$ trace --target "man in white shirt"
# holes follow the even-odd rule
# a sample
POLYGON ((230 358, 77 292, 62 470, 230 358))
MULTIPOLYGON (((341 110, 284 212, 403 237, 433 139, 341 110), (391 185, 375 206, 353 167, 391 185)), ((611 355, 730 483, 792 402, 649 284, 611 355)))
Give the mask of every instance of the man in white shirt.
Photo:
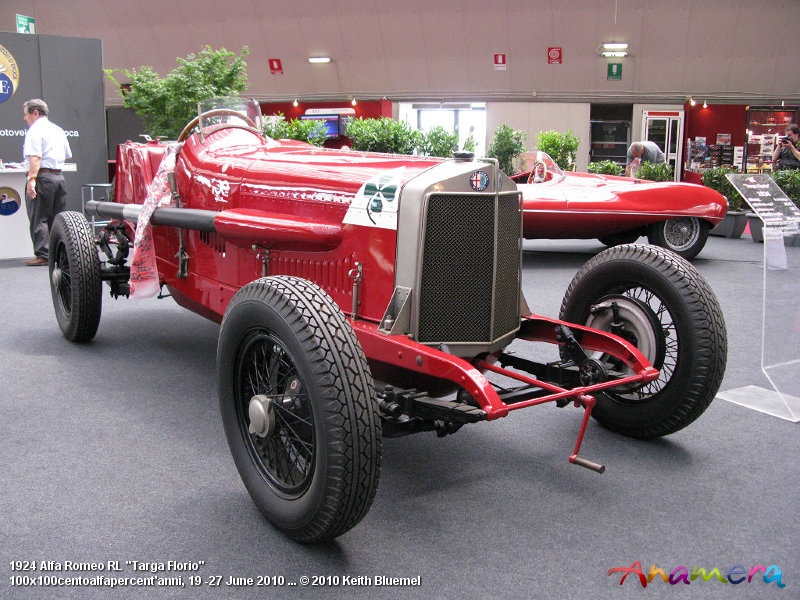
POLYGON ((25 263, 30 266, 42 266, 48 264, 50 229, 57 214, 65 209, 67 193, 65 181, 62 171, 65 160, 73 156, 64 130, 48 120, 48 106, 42 99, 32 99, 24 103, 24 119, 28 125, 23 148, 24 163, 27 169, 26 202, 35 257, 25 263))

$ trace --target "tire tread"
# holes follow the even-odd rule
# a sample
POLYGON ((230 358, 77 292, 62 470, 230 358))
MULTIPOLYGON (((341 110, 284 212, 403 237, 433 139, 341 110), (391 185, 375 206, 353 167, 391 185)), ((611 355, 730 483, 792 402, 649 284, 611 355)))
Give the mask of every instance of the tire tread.
POLYGON ((346 532, 363 519, 375 498, 379 481, 382 446, 374 387, 366 359, 349 322, 330 296, 309 280, 289 276, 276 276, 256 280, 239 291, 226 312, 226 317, 236 305, 248 302, 266 302, 279 312, 291 329, 295 332, 302 347, 309 350, 308 357, 315 375, 324 379, 326 392, 322 401, 323 411, 326 417, 329 443, 326 449, 329 459, 325 496, 318 512, 309 523, 297 528, 283 528, 287 535, 301 542, 315 542, 334 538, 346 532))
POLYGON ((102 282, 98 251, 94 241, 91 226, 81 213, 73 211, 65 211, 57 215, 52 228, 50 240, 50 272, 52 272, 55 259, 54 254, 59 243, 64 243, 70 264, 70 272, 72 287, 71 310, 67 316, 60 308, 57 295, 58 291, 51 284, 55 313, 63 334, 69 340, 76 343, 83 343, 91 341, 98 330, 102 309, 102 282))

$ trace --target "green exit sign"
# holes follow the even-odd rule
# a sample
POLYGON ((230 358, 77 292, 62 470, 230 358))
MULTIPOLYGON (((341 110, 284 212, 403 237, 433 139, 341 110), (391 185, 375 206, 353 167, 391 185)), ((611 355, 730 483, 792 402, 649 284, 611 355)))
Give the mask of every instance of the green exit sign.
POLYGON ((34 18, 18 14, 16 14, 16 19, 17 33, 36 34, 35 25, 35 20, 34 18))
POLYGON ((607 66, 607 80, 622 80, 622 63, 609 63, 607 66))

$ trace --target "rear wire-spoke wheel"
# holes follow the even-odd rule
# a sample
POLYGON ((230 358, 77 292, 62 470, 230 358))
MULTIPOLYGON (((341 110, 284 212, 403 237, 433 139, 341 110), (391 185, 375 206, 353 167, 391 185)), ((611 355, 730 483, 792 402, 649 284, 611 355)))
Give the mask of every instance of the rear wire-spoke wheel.
MULTIPOLYGON (((713 399, 723 378, 727 352, 727 336, 720 306, 712 290, 690 263, 663 249, 640 245, 626 245, 608 249, 588 261, 570 283, 561 307, 561 319, 617 334, 634 344, 661 373, 658 379, 643 385, 623 386, 597 394, 598 403, 592 413, 595 419, 609 429, 637 438, 648 439, 670 434, 690 424, 701 415, 713 399)), ((631 370, 609 355, 594 354, 589 357, 600 361, 609 373, 619 376, 629 375, 631 370)))
POLYGON ((307 543, 334 538, 355 526, 367 514, 377 490, 381 457, 381 433, 373 382, 363 352, 353 330, 343 313, 327 294, 311 282, 294 277, 269 277, 248 284, 233 297, 223 320, 218 349, 220 408, 229 445, 243 482, 261 513, 291 538, 307 543))
POLYGON ((662 222, 651 224, 648 228, 648 243, 669 249, 687 259, 692 259, 702 250, 708 238, 709 226, 696 217, 679 217, 662 222))
POLYGON ((101 270, 98 252, 93 236, 91 226, 82 214, 74 211, 68 211, 57 214, 51 230, 49 245, 49 268, 51 292, 56 318, 64 336, 70 341, 81 343, 90 341, 96 334, 101 316, 102 296, 101 270))

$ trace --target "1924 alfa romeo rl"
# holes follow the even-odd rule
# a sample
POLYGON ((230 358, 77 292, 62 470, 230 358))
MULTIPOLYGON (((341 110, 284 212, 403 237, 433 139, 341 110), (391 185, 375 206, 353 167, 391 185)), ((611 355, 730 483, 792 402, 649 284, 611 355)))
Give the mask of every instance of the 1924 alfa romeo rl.
POLYGON ((558 319, 532 314, 521 292, 522 217, 520 192, 492 160, 463 155, 445 159, 321 149, 299 142, 265 138, 253 117, 219 105, 189 122, 177 142, 125 143, 119 147, 114 198, 86 203, 86 214, 109 221, 97 236, 83 213, 60 213, 52 229, 49 271, 55 312, 63 334, 73 342, 89 342, 98 331, 103 281, 113 297, 146 294, 148 286, 221 325, 217 353, 219 403, 229 446, 244 484, 263 515, 291 538, 309 543, 346 533, 364 517, 375 497, 381 465, 382 437, 429 431, 450 435, 466 424, 496 420, 518 409, 549 403, 584 409, 570 462, 602 473, 604 467, 578 454, 590 416, 613 431, 644 440, 670 434, 692 423, 710 405, 723 377, 727 348, 723 316, 712 290, 689 263, 665 249, 639 245, 615 246, 591 258, 568 285, 558 319), (542 363, 527 352, 534 342, 552 343, 552 359, 542 363))

